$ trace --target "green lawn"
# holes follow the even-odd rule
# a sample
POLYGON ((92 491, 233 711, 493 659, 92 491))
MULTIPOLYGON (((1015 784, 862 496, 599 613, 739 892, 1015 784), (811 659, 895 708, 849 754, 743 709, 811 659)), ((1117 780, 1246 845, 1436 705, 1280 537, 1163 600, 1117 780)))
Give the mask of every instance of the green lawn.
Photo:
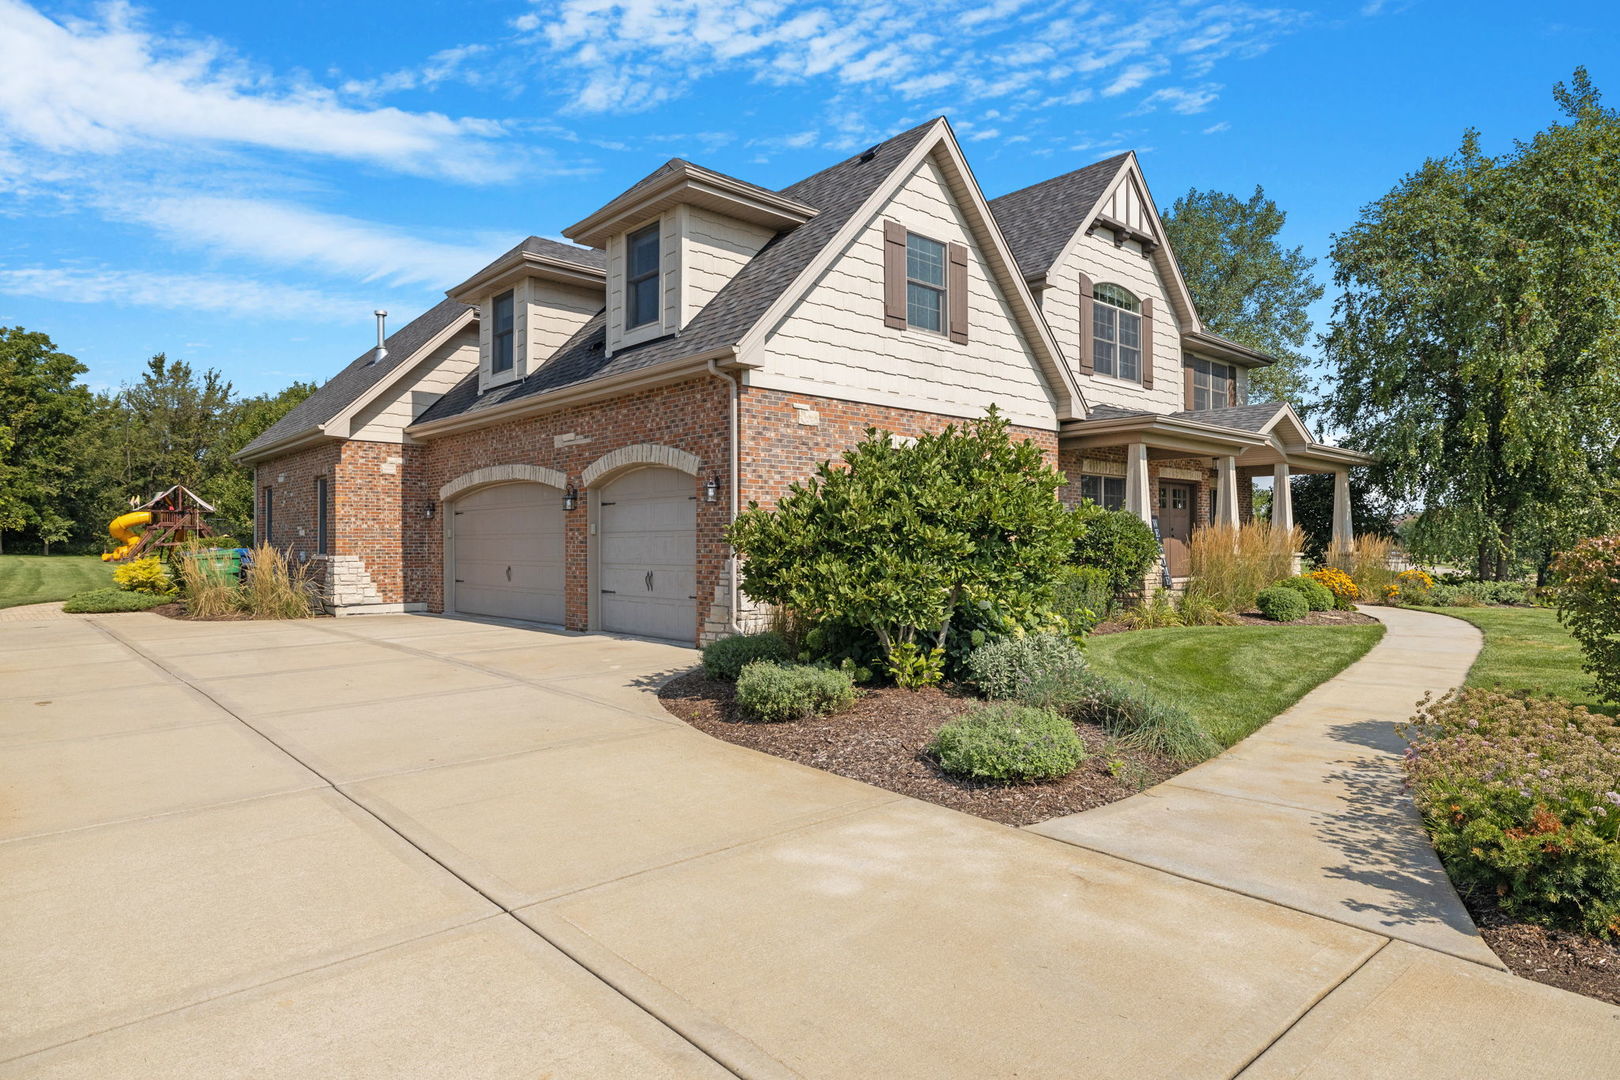
POLYGON ((101 561, 98 556, 76 556, 0 555, 0 608, 62 600, 82 591, 107 587, 112 584, 112 565, 101 561))
POLYGON ((1576 642, 1560 624, 1553 609, 1525 607, 1425 609, 1470 622, 1481 629, 1485 636, 1484 648, 1468 675, 1468 686, 1492 686, 1549 693, 1596 710, 1617 714, 1617 707, 1600 705, 1594 694, 1590 678, 1581 668, 1582 654, 1576 642))
POLYGON ((1085 647, 1092 668, 1101 674, 1127 679, 1149 687, 1159 698, 1182 707, 1199 719, 1223 747, 1232 745, 1299 700, 1303 695, 1365 654, 1384 635, 1383 625, 1331 626, 1248 626, 1200 627, 1144 630, 1089 638, 1085 647))

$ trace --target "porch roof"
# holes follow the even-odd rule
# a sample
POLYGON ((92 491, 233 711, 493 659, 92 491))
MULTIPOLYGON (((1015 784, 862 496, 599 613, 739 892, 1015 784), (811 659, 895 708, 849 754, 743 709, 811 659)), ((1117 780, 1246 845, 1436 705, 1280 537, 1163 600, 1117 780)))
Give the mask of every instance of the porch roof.
POLYGON ((1330 472, 1373 462, 1371 455, 1317 441, 1291 406, 1285 402, 1270 402, 1218 409, 1190 410, 1166 414, 1104 406, 1093 407, 1087 419, 1064 424, 1060 433, 1060 444, 1084 450, 1144 443, 1151 460, 1202 456, 1235 458, 1238 467, 1268 467, 1286 463, 1294 472, 1330 472))

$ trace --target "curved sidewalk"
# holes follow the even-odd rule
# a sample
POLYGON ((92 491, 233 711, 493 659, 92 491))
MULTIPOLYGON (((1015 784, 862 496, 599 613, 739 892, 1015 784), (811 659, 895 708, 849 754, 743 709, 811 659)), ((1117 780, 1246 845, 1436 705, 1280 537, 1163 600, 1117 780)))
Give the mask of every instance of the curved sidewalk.
POLYGON ((1296 705, 1220 756, 1128 800, 1029 827, 1042 835, 1495 968, 1505 968, 1481 938, 1442 868, 1402 782, 1402 743, 1391 726, 1410 717, 1422 696, 1460 686, 1482 645, 1480 631, 1459 619, 1396 608, 1364 609, 1387 626, 1386 635, 1366 656, 1301 699, 1296 705))

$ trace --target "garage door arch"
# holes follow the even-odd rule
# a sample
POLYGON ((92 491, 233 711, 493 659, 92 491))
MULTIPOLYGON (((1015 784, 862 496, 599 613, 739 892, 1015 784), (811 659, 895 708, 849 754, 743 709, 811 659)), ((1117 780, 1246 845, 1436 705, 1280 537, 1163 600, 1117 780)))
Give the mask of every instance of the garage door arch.
POLYGON ((558 624, 565 622, 565 564, 563 490, 567 479, 559 471, 533 466, 493 466, 471 472, 441 487, 444 526, 445 611, 558 624))
POLYGON ((690 642, 697 636, 696 530, 700 458, 670 447, 638 446, 607 454, 584 473, 591 477, 590 503, 594 527, 591 548, 591 626, 604 631, 690 642))

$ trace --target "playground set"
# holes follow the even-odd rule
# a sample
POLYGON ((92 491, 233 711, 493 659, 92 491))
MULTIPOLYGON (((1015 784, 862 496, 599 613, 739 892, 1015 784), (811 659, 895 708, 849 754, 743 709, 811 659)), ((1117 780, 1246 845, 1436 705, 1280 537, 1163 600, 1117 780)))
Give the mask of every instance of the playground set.
POLYGON ((148 555, 169 556, 173 550, 189 540, 211 536, 213 532, 202 516, 216 511, 183 485, 175 485, 152 500, 113 520, 107 531, 120 546, 101 556, 104 561, 125 562, 148 555))

